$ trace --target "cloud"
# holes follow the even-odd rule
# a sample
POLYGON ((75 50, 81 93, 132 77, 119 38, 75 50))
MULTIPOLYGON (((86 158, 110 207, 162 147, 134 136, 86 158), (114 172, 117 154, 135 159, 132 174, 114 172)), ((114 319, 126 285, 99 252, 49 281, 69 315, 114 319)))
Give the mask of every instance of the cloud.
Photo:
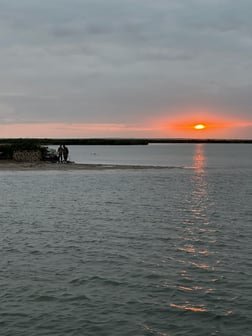
POLYGON ((200 105, 219 107, 235 116, 238 112, 245 119, 251 119, 250 107, 252 103, 251 89, 252 81, 250 74, 252 46, 252 23, 249 16, 252 9, 252 3, 248 0, 235 1, 231 0, 140 0, 136 1, 106 0, 56 0, 52 1, 26 0, 0 0, 0 34, 1 38, 0 53, 0 93, 0 101, 7 111, 12 111, 11 119, 13 123, 31 122, 38 123, 134 123, 157 116, 165 110, 168 116, 173 111, 174 107, 200 105))

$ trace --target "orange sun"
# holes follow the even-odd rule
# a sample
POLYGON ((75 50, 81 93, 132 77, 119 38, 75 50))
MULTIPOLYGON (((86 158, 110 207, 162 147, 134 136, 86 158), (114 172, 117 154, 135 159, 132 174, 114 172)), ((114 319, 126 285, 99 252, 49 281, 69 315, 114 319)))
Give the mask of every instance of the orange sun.
POLYGON ((202 130, 206 128, 206 125, 204 124, 196 124, 192 127, 196 130, 202 130))

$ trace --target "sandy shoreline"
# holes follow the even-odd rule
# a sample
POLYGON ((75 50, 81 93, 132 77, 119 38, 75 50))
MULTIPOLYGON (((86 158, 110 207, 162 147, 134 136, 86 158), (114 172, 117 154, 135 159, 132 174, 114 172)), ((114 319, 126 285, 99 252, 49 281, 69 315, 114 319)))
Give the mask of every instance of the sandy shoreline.
POLYGON ((70 163, 64 164, 45 162, 19 162, 3 160, 0 160, 0 171, 44 171, 55 170, 59 171, 80 170, 107 170, 140 169, 157 169, 172 168, 174 167, 154 166, 136 165, 102 164, 88 164, 70 163))

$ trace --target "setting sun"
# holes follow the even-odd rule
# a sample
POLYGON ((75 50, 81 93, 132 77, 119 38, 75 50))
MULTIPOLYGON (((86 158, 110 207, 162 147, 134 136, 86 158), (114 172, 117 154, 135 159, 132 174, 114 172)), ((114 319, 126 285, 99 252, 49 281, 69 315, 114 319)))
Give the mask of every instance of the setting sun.
POLYGON ((202 124, 197 124, 193 126, 195 130, 202 130, 206 128, 206 125, 202 124))

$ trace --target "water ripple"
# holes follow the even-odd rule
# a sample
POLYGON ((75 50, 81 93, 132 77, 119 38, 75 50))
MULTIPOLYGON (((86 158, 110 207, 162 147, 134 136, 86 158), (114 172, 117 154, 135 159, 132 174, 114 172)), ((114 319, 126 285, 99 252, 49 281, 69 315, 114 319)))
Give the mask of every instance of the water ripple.
POLYGON ((53 172, 2 174, 0 242, 1 259, 0 278, 0 316, 1 336, 22 335, 50 336, 113 335, 201 336, 205 334, 227 336, 250 335, 251 325, 250 316, 251 274, 251 206, 252 188, 248 181, 251 173, 241 174, 234 170, 205 169, 206 161, 201 161, 202 166, 193 165, 193 169, 181 170, 136 172, 132 171, 100 172, 70 172, 58 174, 53 172))

